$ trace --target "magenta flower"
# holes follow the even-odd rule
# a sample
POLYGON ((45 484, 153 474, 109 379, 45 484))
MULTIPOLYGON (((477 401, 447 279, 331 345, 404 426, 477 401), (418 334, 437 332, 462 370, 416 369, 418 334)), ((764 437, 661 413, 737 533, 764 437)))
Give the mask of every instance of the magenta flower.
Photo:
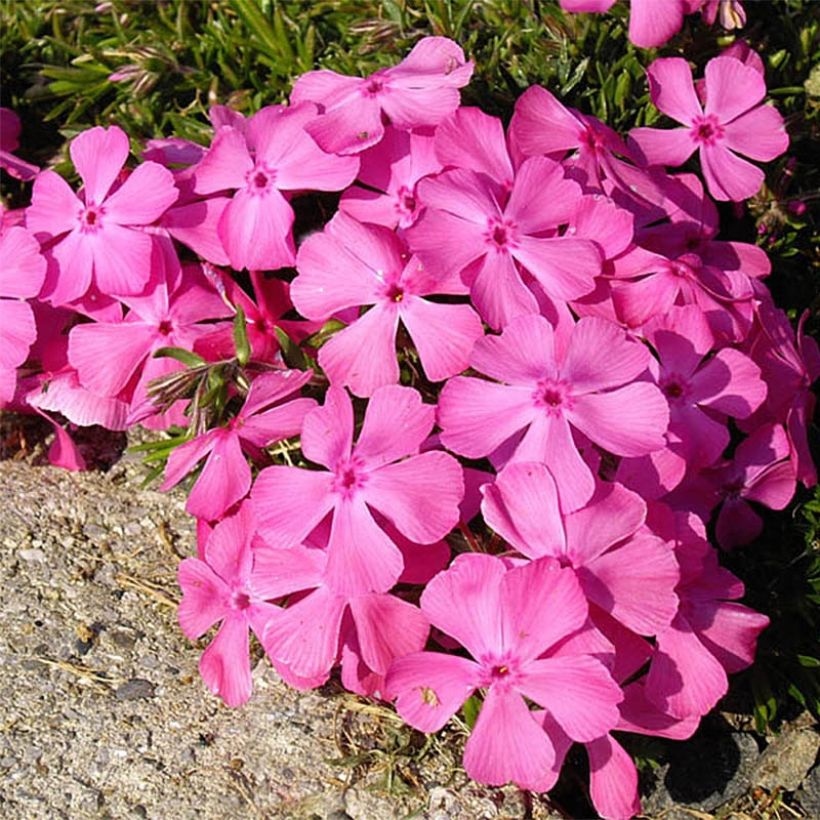
POLYGON ((436 157, 433 136, 428 130, 407 132, 387 126, 382 141, 361 154, 361 165, 357 179, 363 186, 355 185, 344 191, 339 204, 340 210, 360 221, 381 225, 392 229, 409 227, 414 224, 423 206, 417 191, 417 183, 421 178, 441 171, 441 164, 436 157))
POLYGON ((19 137, 21 129, 21 122, 16 113, 10 109, 0 106, 0 167, 16 178, 25 181, 33 179, 39 172, 39 168, 16 157, 13 153, 19 146, 19 137))
POLYGON ((341 594, 329 583, 326 574, 328 554, 325 550, 298 545, 283 549, 277 549, 260 542, 256 551, 256 567, 266 580, 266 590, 272 599, 307 592, 303 597, 291 597, 287 607, 277 611, 267 624, 263 639, 265 651, 278 668, 285 666, 293 675, 311 681, 313 686, 322 684, 341 655, 344 678, 358 686, 375 687, 383 691, 383 680, 393 659, 422 649, 429 633, 429 622, 420 610, 399 598, 381 591, 356 594, 341 594))
POLYGON ((353 154, 377 144, 384 135, 385 119, 396 128, 403 130, 436 125, 458 108, 460 101, 459 89, 468 83, 473 71, 473 63, 466 61, 462 50, 455 42, 443 37, 427 37, 419 41, 406 58, 395 67, 380 70, 365 78, 349 77, 328 70, 310 71, 298 77, 290 97, 293 104, 309 101, 321 105, 322 116, 308 125, 307 130, 323 150, 336 154, 353 154))
POLYGON ((655 61, 648 70, 652 100, 656 107, 686 127, 669 130, 638 128, 630 131, 630 137, 648 164, 681 165, 698 149, 702 170, 711 194, 717 199, 740 201, 755 194, 765 178, 762 170, 740 158, 738 154, 760 161, 770 161, 784 152, 790 143, 781 116, 773 106, 758 105, 766 94, 765 80, 757 71, 734 58, 721 56, 710 60, 705 69, 705 107, 701 106, 694 86, 690 67, 683 58, 663 58, 655 61))
POLYGON ((511 781, 523 788, 541 788, 556 757, 550 741, 526 703, 525 697, 544 707, 574 741, 594 740, 616 725, 621 691, 601 662, 586 653, 572 654, 556 652, 560 642, 585 626, 588 606, 575 576, 550 559, 542 559, 508 570, 503 560, 490 555, 466 554, 458 556, 449 569, 432 579, 421 596, 421 608, 432 624, 466 648, 474 659, 434 652, 415 652, 393 662, 387 677, 387 689, 396 699, 396 709, 408 723, 426 733, 441 729, 476 688, 486 688, 484 703, 464 753, 464 769, 476 781, 500 786, 511 781))
POLYGON ((249 627, 260 640, 267 620, 278 613, 278 608, 266 602, 271 596, 264 576, 255 569, 252 542, 256 530, 251 504, 245 503, 237 514, 220 522, 209 534, 202 550, 203 558, 187 558, 179 564, 178 579, 183 595, 178 611, 179 624, 184 634, 193 641, 199 638, 220 620, 221 627, 199 660, 200 673, 208 688, 230 706, 239 706, 249 699, 252 687, 249 651, 249 627))
POLYGON ((270 106, 263 108, 248 121, 244 128, 226 126, 219 129, 209 150, 195 170, 195 192, 201 195, 233 190, 237 191, 219 218, 218 233, 233 269, 267 270, 292 265, 295 260, 291 229, 294 218, 292 207, 282 192, 305 190, 340 190, 352 182, 358 170, 358 159, 338 157, 324 153, 306 133, 305 126, 316 118, 317 108, 311 103, 292 107, 270 106))
POLYGON ((418 453, 434 424, 434 407, 422 403, 420 394, 411 388, 388 386, 377 389, 370 399, 358 441, 353 445, 353 407, 345 390, 329 387, 324 406, 307 413, 302 432, 302 450, 306 458, 327 468, 320 471, 284 466, 270 466, 260 473, 252 493, 260 519, 260 533, 274 548, 298 545, 329 513, 333 513, 328 548, 327 583, 341 595, 386 591, 394 585, 403 568, 402 552, 378 524, 370 508, 383 514, 405 536, 416 543, 431 544, 446 535, 459 520, 458 505, 465 493, 461 467, 453 457, 440 451, 418 453))
POLYGON ((558 163, 542 157, 526 160, 518 170, 506 205, 497 184, 485 175, 464 169, 451 170, 420 182, 419 191, 427 207, 415 225, 406 232, 409 246, 431 270, 468 279, 465 269, 469 268, 470 297, 484 320, 494 328, 500 328, 516 316, 538 313, 538 303, 523 279, 518 263, 541 284, 548 295, 554 299, 569 300, 590 292, 601 266, 600 252, 592 241, 557 234, 559 227, 569 222, 581 190, 577 183, 564 177, 563 169, 558 163))
POLYGON ((224 427, 212 429, 175 448, 169 458, 161 490, 168 491, 193 470, 197 463, 207 456, 207 460, 188 497, 185 508, 191 515, 209 520, 218 519, 250 490, 252 478, 250 469, 243 451, 258 455, 260 449, 286 438, 299 434, 306 414, 317 405, 309 398, 284 399, 300 390, 310 379, 312 371, 303 371, 279 371, 261 374, 252 382, 244 403, 238 414, 224 427))
POLYGON ((563 516, 559 508, 557 483, 544 465, 536 463, 516 463, 505 466, 494 483, 484 485, 482 509, 487 524, 522 554, 534 559, 548 556, 573 569, 589 602, 601 608, 629 629, 644 635, 653 635, 668 626, 679 608, 674 589, 679 579, 678 567, 671 549, 665 542, 641 529, 646 515, 646 504, 640 497, 618 484, 599 484, 593 497, 586 506, 563 516))
POLYGON ((347 308, 372 305, 371 309, 332 337, 319 351, 319 363, 334 385, 348 386, 355 395, 370 396, 378 387, 399 382, 399 369, 396 353, 396 336, 400 322, 407 328, 429 381, 440 381, 466 369, 473 345, 483 334, 482 322, 470 306, 431 302, 423 297, 447 292, 434 271, 426 270, 415 257, 408 258, 405 249, 394 233, 380 226, 364 225, 341 212, 326 227, 323 233, 309 236, 300 247, 297 262, 298 275, 291 286, 292 299, 300 313, 310 319, 327 320, 333 314, 347 308))
POLYGON ((40 253, 39 243, 22 227, 12 227, 0 233, 0 257, 3 261, 0 270, 0 325, 2 329, 2 342, 0 346, 0 407, 14 397, 17 380, 17 368, 25 362, 28 357, 30 348, 37 338, 37 331, 34 314, 30 305, 24 300, 38 295, 43 284, 47 264, 40 253))
POLYGON ((558 490, 562 509, 568 512, 584 505, 594 493, 594 476, 578 451, 572 435, 573 427, 610 452, 624 456, 644 455, 662 448, 669 418, 668 404, 656 385, 632 381, 647 369, 651 356, 644 346, 627 338, 623 330, 604 319, 582 318, 575 326, 566 345, 560 344, 550 324, 541 316, 521 316, 511 322, 500 336, 487 336, 476 343, 470 361, 471 367, 497 381, 458 376, 447 383, 440 394, 439 413, 442 444, 469 459, 487 456, 514 437, 519 437, 513 460, 545 462, 554 476, 560 477, 558 490))
POLYGON ((26 215, 28 227, 42 243, 56 240, 49 250, 59 268, 56 282, 45 296, 55 307, 81 298, 95 282, 102 294, 116 296, 138 294, 145 288, 151 274, 153 238, 141 228, 156 221, 178 197, 171 172, 154 162, 142 162, 120 185, 116 185, 129 154, 129 139, 119 127, 96 127, 79 134, 70 144, 71 158, 83 182, 82 197, 78 197, 61 177, 51 170, 38 175, 33 187, 31 204, 26 215))

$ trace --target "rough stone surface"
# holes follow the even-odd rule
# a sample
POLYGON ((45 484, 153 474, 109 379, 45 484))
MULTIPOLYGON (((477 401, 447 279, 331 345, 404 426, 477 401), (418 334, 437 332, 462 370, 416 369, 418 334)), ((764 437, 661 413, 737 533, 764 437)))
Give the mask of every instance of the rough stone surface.
POLYGON ((807 817, 814 818, 820 818, 820 763, 811 770, 799 789, 796 794, 797 801, 807 817))
POLYGON ((820 748, 820 734, 812 728, 806 728, 784 733, 774 739, 761 756, 752 774, 752 783, 763 787, 770 791, 778 787, 792 792, 798 788, 815 762, 820 748))

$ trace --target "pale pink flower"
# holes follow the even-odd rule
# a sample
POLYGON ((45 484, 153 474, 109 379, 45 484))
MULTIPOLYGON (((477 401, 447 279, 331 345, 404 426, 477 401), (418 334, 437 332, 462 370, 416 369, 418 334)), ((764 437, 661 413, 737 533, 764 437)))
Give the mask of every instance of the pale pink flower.
POLYGON ((249 120, 243 129, 226 125, 218 129, 210 149, 195 170, 195 193, 202 194, 236 191, 219 218, 218 235, 234 269, 268 270, 292 265, 295 260, 292 226, 294 218, 293 209, 283 192, 306 190, 341 190, 352 182, 358 170, 358 158, 342 158, 324 153, 304 130, 317 117, 317 107, 306 103, 291 107, 269 106, 262 109, 249 120))
POLYGON ((491 327, 498 329, 516 316, 538 313, 538 302, 526 284, 518 264, 538 281, 550 297, 559 300, 573 299, 593 290, 595 277, 601 270, 601 255, 596 245, 588 240, 558 234, 560 226, 568 224, 581 191, 578 184, 566 178, 561 164, 543 157, 535 157, 525 161, 518 170, 508 199, 495 181, 485 175, 466 169, 455 169, 421 181, 419 189, 427 207, 415 225, 407 231, 407 243, 425 265, 436 271, 461 276, 470 289, 471 298, 482 317, 491 327))
POLYGON ((473 345, 483 334, 482 322, 469 305, 437 303, 424 297, 448 292, 437 271, 425 268, 415 256, 409 258, 403 245, 394 233, 381 226, 362 224, 343 213, 335 216, 322 233, 309 236, 300 247, 297 259, 298 275, 291 285, 291 294, 298 311, 308 319, 324 321, 343 309, 372 305, 369 310, 327 341, 319 350, 319 363, 333 384, 348 386, 355 395, 370 396, 377 388, 400 381, 396 350, 396 337, 400 322, 409 332, 427 379, 438 382, 466 369, 473 345))
POLYGON ((228 706, 239 706, 250 698, 252 687, 249 648, 249 627, 261 641, 266 621, 279 610, 266 600, 272 596, 263 576, 256 570, 252 543, 256 532, 252 507, 246 502, 237 514, 222 521, 209 533, 200 558, 186 558, 179 564, 178 579, 183 595, 178 611, 179 624, 184 634, 192 640, 198 639, 220 620, 221 625, 216 635, 204 652, 199 663, 200 674, 210 690, 221 697, 228 706))
POLYGON ((596 444, 620 456, 640 456, 662 448, 669 418, 668 404, 658 387, 647 382, 633 382, 649 366, 650 354, 644 345, 629 339, 621 328, 601 318, 582 318, 573 329, 567 343, 562 343, 545 318, 538 316, 521 316, 511 322, 500 336, 486 336, 475 344, 470 362, 473 369, 497 381, 458 376, 450 380, 442 390, 438 407, 442 444, 471 459, 489 455, 511 439, 516 443, 513 460, 544 462, 555 476, 560 476, 559 491, 562 509, 568 512, 584 505, 592 495, 595 484, 589 466, 584 462, 572 437, 575 428, 596 444))
POLYGON ((214 428, 175 448, 169 457, 161 490, 169 490, 190 473, 201 460, 208 457, 188 496, 185 509, 192 515, 210 520, 216 520, 250 491, 252 478, 245 451, 256 457, 262 448, 299 433, 306 415, 317 403, 309 398, 284 399, 296 393, 309 381, 313 371, 290 371, 265 372, 254 379, 240 411, 223 427, 214 428))
POLYGON ((50 247, 50 254, 58 265, 58 279, 44 296, 56 306, 80 299, 95 282, 103 294, 120 296, 141 293, 151 275, 153 238, 141 228, 156 221, 179 196, 171 173, 156 162, 145 162, 138 166, 120 185, 116 185, 129 154, 129 143, 125 132, 113 125, 109 128, 95 127, 80 134, 71 141, 70 152, 73 163, 83 181, 82 197, 78 197, 61 177, 53 171, 44 171, 36 178, 32 193, 32 203, 26 212, 27 226, 41 242, 56 240, 50 247))
POLYGON ((329 70, 310 71, 298 77, 290 97, 293 104, 309 101, 321 105, 322 116, 309 124, 307 130, 323 150, 337 154, 353 154, 377 144, 384 136, 385 120, 394 127, 403 130, 436 125, 458 108, 460 101, 459 89, 468 83, 473 71, 473 63, 465 60, 462 49, 454 42, 444 37, 427 37, 420 40, 404 60, 393 68, 381 69, 365 78, 344 76, 329 70))
POLYGON ((701 11, 704 21, 712 26, 717 20, 723 29, 730 31, 744 27, 746 23, 746 12, 740 0, 705 0, 701 11))
POLYGON ((770 161, 784 152, 790 143, 781 116, 773 106, 758 105, 766 94, 765 79, 752 68, 731 57, 720 56, 709 61, 705 71, 705 107, 698 100, 689 65, 683 58, 663 58, 655 61, 648 70, 652 100, 659 109, 685 127, 669 130, 638 128, 630 131, 630 138, 648 164, 681 165, 698 149, 702 170, 712 196, 720 200, 742 201, 758 191, 764 179, 763 171, 741 158, 737 154, 759 161, 770 161))
POLYGON ((589 654, 561 652, 561 642, 585 626, 588 606, 575 576, 547 557, 509 570, 502 559, 488 555, 468 554, 458 556, 449 569, 432 579, 421 596, 421 608, 434 627, 458 641, 474 659, 434 652, 412 653, 393 662, 387 677, 387 689, 396 699, 396 709, 409 724, 427 733, 441 729, 476 688, 487 689, 483 705, 464 752, 464 768, 475 781, 499 786, 511 781, 523 788, 541 790, 556 756, 548 735, 540 727, 525 698, 544 707, 572 740, 587 741, 601 736, 616 725, 621 692, 603 664, 589 654))
POLYGON ((328 548, 327 582, 341 595, 389 590, 400 575, 404 564, 400 549, 374 518, 373 510, 381 513, 414 543, 431 544, 445 536, 459 520, 458 506, 464 491, 461 466, 453 457, 441 451, 418 453, 434 424, 434 407, 422 403, 420 394, 409 387, 385 386, 372 393, 357 442, 353 443, 354 424, 352 403, 344 389, 329 387, 324 406, 307 413, 303 426, 301 443, 303 456, 327 469, 317 471, 286 466, 270 466, 260 473, 252 493, 260 519, 260 533, 273 547, 290 547, 300 543, 329 513, 333 513, 328 548))

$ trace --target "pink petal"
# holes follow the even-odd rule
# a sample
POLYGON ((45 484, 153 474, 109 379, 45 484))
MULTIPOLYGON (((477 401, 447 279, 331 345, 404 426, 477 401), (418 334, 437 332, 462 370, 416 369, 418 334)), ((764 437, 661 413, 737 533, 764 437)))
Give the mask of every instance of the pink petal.
POLYGON ((257 514, 260 535, 274 548, 286 548, 299 544, 333 507, 335 499, 331 493, 333 476, 326 472, 318 472, 291 467, 273 466, 265 469, 260 473, 253 487, 252 498, 257 514))
POLYGON ((630 732, 679 740, 687 739, 698 729, 699 717, 681 719, 670 716, 651 703, 646 696, 644 683, 635 682, 623 687, 624 699, 619 706, 621 717, 617 729, 630 732))
POLYGON ((646 383, 632 383, 611 392, 574 396, 572 409, 567 411, 568 420, 594 442, 618 455, 631 456, 643 455, 661 449, 664 445, 664 437, 669 421, 669 407, 661 391, 653 385, 646 383))
POLYGON ((492 452, 531 422, 535 414, 529 388, 496 384, 475 378, 455 377, 446 383, 439 396, 439 423, 442 429, 441 441, 448 449, 471 458, 480 458, 492 452))
POLYGON ((559 163, 545 157, 534 157, 526 160, 518 169, 510 196, 505 209, 505 216, 511 219, 523 234, 532 234, 569 222, 577 201, 581 193, 581 189, 578 183, 565 177, 563 168, 559 163))
POLYGON ((554 751, 546 734, 531 713, 523 699, 513 691, 500 691, 493 687, 487 693, 475 726, 465 746, 463 762, 465 770, 470 777, 480 783, 499 786, 511 781, 523 789, 538 788, 554 763, 554 751))
POLYGON ((590 392, 617 387, 633 380, 646 369, 651 358, 645 346, 629 338, 621 328, 613 323, 594 317, 579 319, 573 330, 561 370, 562 374, 571 382, 574 394, 590 392), (606 356, 601 356, 601 351, 606 351, 606 356))
MULTIPOLYGON (((465 169, 454 169, 421 181, 418 186, 419 194, 429 209, 443 211, 459 219, 464 222, 462 233, 468 232, 472 235, 481 234, 486 229, 487 217, 499 214, 499 207, 487 178, 465 169)), ((411 247, 416 248, 416 238, 424 233, 417 224, 408 234, 411 247)), ((451 236, 449 244, 457 244, 456 236, 451 236)), ((472 258, 476 258, 480 254, 476 252, 472 258)))
POLYGON ((230 597, 230 590, 223 580, 217 576, 205 562, 195 558, 187 558, 180 563, 178 570, 178 582, 184 593, 178 609, 178 621, 183 632, 190 640, 195 640, 202 636, 219 620, 228 614, 227 603, 230 597))
POLYGON ((325 112, 306 125, 305 130, 316 142, 321 149, 329 154, 342 155, 356 154, 376 144, 383 138, 384 126, 381 115, 381 107, 378 100, 355 92, 356 96, 335 106, 325 105, 325 112))
POLYGON ((681 575, 670 544, 648 535, 638 535, 619 548, 609 551, 578 570, 585 593, 593 601, 628 628, 641 635, 655 635, 669 625, 678 611, 678 599, 674 591, 681 575))
POLYGON ((730 200, 739 202, 754 195, 760 189, 765 177, 762 170, 740 158, 719 142, 711 146, 703 145, 700 149, 701 166, 711 195, 716 199, 725 201, 730 200))
POLYGON ((660 129, 648 127, 633 128, 629 133, 630 145, 637 150, 640 159, 644 165, 663 165, 673 167, 679 166, 686 162, 696 149, 697 144, 692 138, 692 130, 687 128, 660 129))
POLYGON ((426 643, 429 631, 429 623, 420 609, 392 595, 368 594, 354 598, 350 602, 350 609, 356 625, 357 635, 363 659, 372 670, 382 675, 386 675, 392 661, 408 654, 421 651, 426 643))
POLYGON ((759 515, 742 499, 728 499, 721 508, 718 517, 716 527, 716 538, 721 547, 728 549, 754 541, 761 533, 763 529, 763 522, 759 515))
POLYGON ((594 277, 601 272, 601 253, 595 243, 588 240, 565 237, 538 238, 529 236, 519 238, 518 246, 513 249, 512 254, 540 283, 550 297, 560 300, 571 300, 591 292, 595 286, 594 277))
POLYGON ((433 406, 424 403, 420 394, 414 389, 395 385, 381 388, 374 393, 369 402, 363 425, 355 449, 355 455, 364 460, 370 468, 380 467, 408 455, 416 454, 431 431, 435 420, 435 410, 433 406))
POLYGON ((353 432, 353 409, 351 401, 346 391, 337 387, 330 387, 326 392, 324 405, 316 408, 306 415, 303 426, 301 446, 304 454, 309 460, 333 470, 339 461, 348 457, 351 451, 353 432))
POLYGON ((517 462, 509 464, 499 473, 495 482, 482 487, 483 498, 481 510, 488 526, 530 559, 546 555, 557 557, 563 555, 565 550, 565 537, 555 481, 545 465, 538 463, 517 462))
POLYGON ((462 471, 458 461, 448 454, 440 452, 426 452, 400 462, 383 466, 369 475, 363 494, 367 503, 389 518, 405 536, 420 544, 429 544, 441 539, 459 522, 458 506, 464 494, 462 471))
POLYGON ((210 431, 174 448, 169 456, 165 471, 165 480, 160 487, 160 491, 167 491, 176 485, 194 469, 200 460, 212 450, 216 441, 216 431, 210 431))
POLYGON ((693 609, 690 620, 702 643, 729 673, 735 673, 751 665, 754 660, 758 636, 769 624, 769 620, 766 616, 737 603, 725 602, 718 602, 713 610, 706 614, 702 608, 693 609))
POLYGON ((0 256, 3 260, 3 268, 0 272, 0 296, 26 298, 37 296, 44 282, 46 267, 46 261, 40 253, 40 246, 36 239, 25 229, 18 227, 13 227, 0 234, 0 256))
POLYGON ((125 295, 141 293, 150 277, 153 245, 152 237, 147 233, 113 224, 106 224, 100 232, 83 237, 93 254, 94 278, 100 290, 107 295, 125 295))
POLYGON ((501 607, 501 586, 506 570, 502 561, 494 556, 469 553, 457 556, 448 570, 437 575, 428 584, 421 596, 421 608, 433 625, 462 644, 475 658, 503 651, 504 641, 501 607))
POLYGON ((73 164, 83 180, 86 204, 93 203, 100 206, 127 160, 130 150, 128 138, 124 131, 115 125, 108 128, 95 127, 81 133, 71 141, 69 150, 73 164))
POLYGON ((298 545, 282 549, 271 548, 266 542, 258 540, 253 545, 253 554, 254 558, 252 580, 253 589, 259 596, 271 600, 305 590, 314 589, 322 584, 327 557, 325 551, 298 545))
MULTIPOLYGON (((248 580, 253 562, 253 555, 251 549, 251 542, 256 532, 256 521, 251 503, 244 503, 237 513, 220 521, 211 532, 204 546, 205 560, 223 580, 232 585, 243 584, 248 580)), ((208 516, 199 516, 207 520, 208 516)))
POLYGON ((494 329, 500 329, 517 317, 523 315, 531 315, 537 313, 537 302, 531 291, 525 286, 513 258, 508 253, 491 250, 486 255, 470 287, 471 300, 484 321, 494 329))
POLYGON ((296 675, 306 678, 318 677, 328 673, 336 660, 342 616, 347 605, 346 600, 329 589, 321 587, 281 612, 281 617, 271 618, 264 631, 262 642, 266 652, 272 660, 286 664, 296 675))
POLYGON ((239 436, 242 441, 246 441, 260 448, 266 447, 274 443, 300 434, 305 416, 317 406, 315 400, 306 398, 294 400, 248 418, 239 430, 239 436))
POLYGON ((404 88, 390 88, 380 99, 382 109, 395 127, 405 129, 436 125, 444 120, 458 108, 460 103, 460 94, 457 88, 438 88, 432 93, 427 88, 413 89, 408 82, 404 88))
MULTIPOLYGON (((440 209, 434 210, 428 208, 423 211, 415 224, 405 232, 405 237, 413 253, 417 253, 428 268, 442 279, 450 279, 462 271, 470 264, 484 255, 483 231, 480 225, 440 209), (451 271, 455 273, 445 277, 451 271)), ((419 184, 420 196, 424 196, 422 186, 429 180, 422 180, 419 184)))
POLYGON ((37 338, 37 328, 31 306, 27 303, 21 301, 0 299, 0 327, 2 327, 2 345, 0 345, 0 368, 13 369, 24 363, 28 357, 30 347, 37 338))
POLYGON ((82 324, 74 327, 69 335, 68 356, 72 365, 78 372, 80 381, 85 387, 105 396, 114 396, 122 390, 151 351, 155 335, 154 329, 140 323, 133 322, 116 324, 96 323, 82 324), (107 366, 101 363, 110 362, 107 366))
POLYGON ((578 146, 584 129, 579 120, 548 91, 540 86, 531 86, 516 101, 514 114, 510 126, 510 132, 515 143, 521 150, 525 156, 534 156, 568 150, 578 146))
POLYGON ((226 431, 224 435, 219 436, 190 492, 185 509, 192 515, 209 520, 220 518, 227 509, 246 495, 251 488, 251 472, 237 435, 226 431))
POLYGON ((86 463, 78 448, 70 436, 63 427, 44 414, 40 413, 52 423, 55 433, 55 437, 49 449, 47 456, 50 464, 72 471, 81 471, 86 469, 86 463))
POLYGON ((545 377, 557 377, 557 371, 554 364, 554 329, 544 317, 536 315, 518 317, 506 327, 499 336, 487 335, 476 343, 470 359, 471 366, 478 371, 494 379, 515 385, 534 387, 534 383, 545 377))
POLYGON ((758 502, 772 509, 779 510, 784 509, 792 499, 795 489, 795 481, 794 466, 789 460, 768 468, 759 478, 749 483, 743 495, 746 499, 758 502))
POLYGON ((398 309, 392 304, 378 304, 333 336, 319 351, 319 363, 333 386, 348 386, 354 395, 365 397, 370 396, 379 388, 399 382, 399 369, 395 348, 399 317, 398 309))
POLYGON ((163 216, 161 224, 172 237, 188 247, 197 254, 213 264, 228 266, 229 260, 217 232, 218 225, 225 208, 230 201, 228 197, 218 196, 170 208, 163 216))
POLYGON ((385 592, 394 586, 403 569, 403 558, 399 549, 374 520, 372 515, 361 498, 355 498, 351 500, 343 499, 336 504, 328 547, 328 560, 326 572, 326 584, 340 595, 350 596, 371 592, 385 592))
POLYGON ((399 314, 411 337, 418 353, 425 374, 428 380, 435 382, 457 375, 467 368, 475 342, 483 336, 482 322, 469 305, 456 305, 435 303, 423 299, 410 297, 404 300, 400 306, 399 314))
POLYGON ((726 673, 721 665, 703 645, 683 616, 678 616, 672 626, 657 637, 657 648, 646 679, 646 693, 649 700, 661 709, 675 717, 684 718, 703 715, 709 712, 726 692, 728 688, 726 673))
POLYGON ((531 660, 545 652, 564 638, 582 628, 588 617, 587 601, 573 570, 561 568, 559 563, 549 558, 542 558, 509 570, 501 581, 501 601, 504 648, 512 651, 519 662, 523 663, 531 660))
POLYGON ((386 678, 385 689, 392 696, 396 696, 396 710, 406 722, 421 731, 429 733, 436 732, 444 726, 479 685, 480 669, 476 663, 465 658, 441 653, 419 652, 396 658, 392 663, 386 678))
POLYGON ((320 104, 326 107, 330 107, 357 95, 360 88, 365 82, 360 78, 345 76, 329 70, 316 70, 306 72, 298 77, 291 92, 291 104, 296 104, 308 101, 320 104))
POLYGON ((522 679, 517 688, 527 697, 547 709, 566 733, 574 740, 583 742, 596 739, 615 727, 619 717, 617 705, 622 699, 621 690, 612 679, 603 664, 590 656, 581 655, 577 656, 563 656, 532 661, 522 671, 522 679))
POLYGON ((214 694, 219 695, 228 706, 238 706, 247 702, 251 695, 252 685, 249 652, 248 623, 243 616, 229 615, 223 623, 214 639, 202 655, 199 666, 201 676, 208 687, 214 694))
POLYGON ((282 194, 275 188, 270 188, 262 195, 251 193, 244 189, 239 190, 225 209, 219 222, 218 233, 234 269, 268 270, 293 265, 295 261, 295 253, 291 229, 294 218, 293 210, 282 194))
POLYGON ((105 218, 119 224, 130 225, 147 225, 157 220, 177 199, 179 194, 170 171, 155 162, 144 162, 131 173, 121 187, 116 190, 105 202, 105 218))
POLYGON ((763 99, 766 93, 766 84, 763 75, 751 67, 734 58, 720 56, 709 61, 705 69, 706 103, 705 110, 706 114, 715 114, 722 123, 729 123, 755 106, 763 99))
POLYGON ((72 229, 78 225, 79 216, 83 209, 82 203, 62 177, 52 171, 47 170, 40 173, 35 179, 32 190, 32 203, 26 212, 26 228, 34 234, 45 234, 49 236, 56 236, 72 229))
POLYGON ((392 78, 399 77, 423 87, 437 88, 441 86, 461 87, 467 84, 473 71, 473 62, 465 62, 464 52, 457 43, 447 37, 439 36, 428 36, 421 39, 398 65, 388 70, 387 75, 392 78))
POLYGON ((736 418, 746 418, 759 407, 766 397, 767 389, 766 383, 761 379, 760 368, 748 357, 736 350, 729 348, 723 348, 696 373, 692 383, 692 401, 736 418))
POLYGON ((691 125, 693 119, 701 114, 702 110, 696 94, 692 78, 692 71, 685 59, 677 57, 656 59, 647 70, 653 104, 661 111, 682 124, 691 125))
POLYGON ((608 820, 628 820, 641 812, 641 807, 638 792, 638 772, 630 755, 608 734, 585 745, 590 763, 590 795, 597 811, 608 820))
POLYGON ((782 116, 772 105, 761 105, 738 118, 724 127, 725 131, 724 137, 728 148, 754 160, 768 162, 783 154, 789 147, 789 136, 785 129, 782 116))
MULTIPOLYGON (((630 7, 629 30, 629 41, 642 48, 650 48, 662 45, 681 29, 683 18, 684 2, 676 0, 661 6, 654 0, 633 0, 630 7)), ((672 72, 666 72, 662 75, 667 81, 671 80, 676 84, 681 83, 681 78, 668 76, 672 72)), ((653 93, 653 101, 661 110, 665 110, 655 99, 653 93)), ((683 97, 683 89, 676 92, 683 97)), ((691 72, 688 79, 691 86, 691 72)), ((659 61, 650 66, 651 70, 659 61)))
POLYGON ((629 327, 638 327, 655 316, 664 315, 673 304, 678 294, 680 287, 673 277, 662 274, 648 276, 640 280, 625 282, 612 289, 612 301, 619 318, 629 327))
POLYGON ((240 188, 244 185, 245 177, 253 168, 254 164, 248 151, 244 135, 238 130, 231 128, 224 128, 218 132, 210 148, 201 162, 197 165, 195 175, 195 191, 199 194, 208 194, 240 188))

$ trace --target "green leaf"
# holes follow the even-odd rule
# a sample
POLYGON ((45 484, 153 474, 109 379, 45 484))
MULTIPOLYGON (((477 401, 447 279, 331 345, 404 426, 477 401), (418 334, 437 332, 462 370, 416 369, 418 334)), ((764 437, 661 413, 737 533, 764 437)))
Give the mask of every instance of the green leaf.
POLYGON ((191 351, 182 348, 174 347, 164 347, 154 351, 153 358, 172 358, 184 364, 189 367, 199 367, 208 364, 203 358, 191 351))
POLYGON ((345 327, 344 323, 335 319, 330 319, 324 324, 320 330, 308 338, 307 342, 312 348, 317 349, 327 342, 335 333, 345 327))
POLYGON ((236 314, 233 323, 233 337, 236 353, 236 357, 240 365, 244 367, 250 359, 251 355, 251 348, 248 340, 246 319, 242 307, 237 305, 236 310, 236 314))
POLYGON ((465 722, 471 731, 474 727, 481 708, 481 702, 477 696, 475 694, 466 700, 462 707, 462 713, 465 722))
POLYGON ((286 332, 279 327, 275 327, 275 333, 280 346, 285 363, 290 367, 295 369, 304 370, 309 369, 310 365, 302 351, 296 343, 290 338, 286 332))

